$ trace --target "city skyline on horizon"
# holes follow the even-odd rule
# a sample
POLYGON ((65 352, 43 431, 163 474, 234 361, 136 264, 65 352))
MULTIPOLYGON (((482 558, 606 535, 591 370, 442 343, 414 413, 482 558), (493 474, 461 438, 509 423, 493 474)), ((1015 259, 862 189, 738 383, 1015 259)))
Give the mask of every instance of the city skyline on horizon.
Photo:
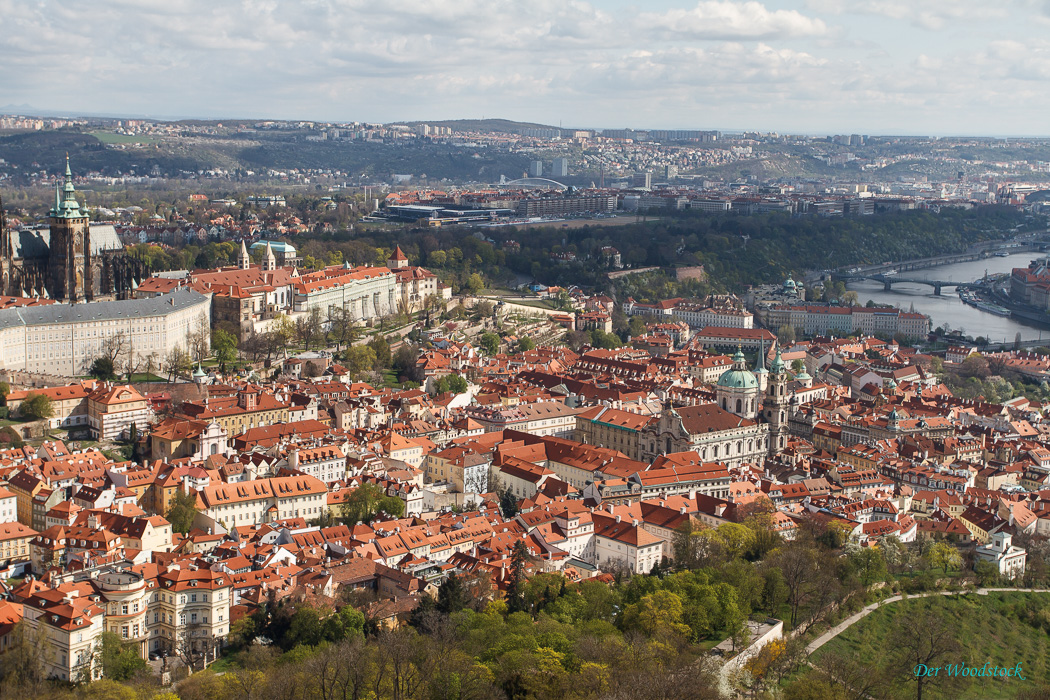
POLYGON ((565 3, 543 0, 532 4, 436 1, 425 5, 409 0, 378 8, 353 0, 338 3, 214 5, 195 0, 147 4, 108 0, 83 11, 46 0, 33 4, 0 0, 8 31, 0 42, 0 55, 10 70, 4 80, 6 103, 41 112, 139 118, 256 119, 383 123, 498 118, 587 129, 696 129, 817 135, 842 132, 894 136, 1039 137, 1050 98, 1041 87, 1050 73, 1050 43, 1040 35, 1050 23, 1050 3, 1016 0, 992 7, 970 0, 930 0, 917 7, 897 0, 863 4, 852 0, 700 0, 658 0, 640 9, 623 0, 565 3))

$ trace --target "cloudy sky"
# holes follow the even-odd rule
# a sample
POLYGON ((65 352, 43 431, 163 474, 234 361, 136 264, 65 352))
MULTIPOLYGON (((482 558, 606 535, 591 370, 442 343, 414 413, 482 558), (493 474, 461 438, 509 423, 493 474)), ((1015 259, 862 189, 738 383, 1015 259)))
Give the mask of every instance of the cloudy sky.
POLYGON ((91 0, 0 0, 0 109, 18 105, 67 112, 215 118, 273 118, 378 122, 493 117, 595 128, 689 128, 812 133, 1050 135, 1050 0, 652 0, 648 2, 549 0, 91 0))

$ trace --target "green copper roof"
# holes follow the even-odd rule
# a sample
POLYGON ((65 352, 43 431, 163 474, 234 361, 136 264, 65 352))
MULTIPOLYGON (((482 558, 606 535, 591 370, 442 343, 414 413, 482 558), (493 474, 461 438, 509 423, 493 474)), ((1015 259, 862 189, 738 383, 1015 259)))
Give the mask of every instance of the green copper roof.
POLYGON ((72 218, 87 218, 87 213, 81 210, 80 204, 76 197, 75 188, 72 181, 72 175, 69 160, 67 155, 66 169, 64 183, 61 187, 56 188, 56 197, 55 204, 49 214, 53 218, 67 219, 72 218))
POLYGON ((727 388, 743 389, 758 388, 758 382, 754 374, 746 370, 731 369, 723 373, 718 379, 717 386, 727 388))
POLYGON ((782 358, 780 349, 778 349, 774 360, 771 366, 771 372, 775 374, 781 374, 785 372, 786 366, 782 358))
POLYGON ((746 360, 742 351, 739 347, 733 358, 733 368, 723 373, 718 379, 717 386, 727 388, 741 389, 758 388, 758 382, 754 374, 746 369, 746 360))

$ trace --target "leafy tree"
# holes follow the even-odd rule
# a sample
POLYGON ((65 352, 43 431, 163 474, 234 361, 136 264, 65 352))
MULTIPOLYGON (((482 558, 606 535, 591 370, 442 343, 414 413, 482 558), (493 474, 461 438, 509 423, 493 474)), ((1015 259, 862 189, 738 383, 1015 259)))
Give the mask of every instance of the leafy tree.
POLYGON ((469 602, 469 598, 462 581, 457 574, 451 573, 446 579, 439 588, 436 609, 441 612, 447 614, 451 614, 459 611, 465 608, 469 602))
POLYGON ((111 381, 116 379, 114 360, 107 356, 101 356, 94 360, 89 370, 89 375, 101 381, 111 381))
POLYGON ((7 398, 11 391, 10 385, 6 382, 0 382, 0 406, 7 406, 7 398))
POLYGON ((529 336, 524 336, 519 339, 518 346, 518 352, 527 352, 533 350, 535 347, 535 342, 529 336))
POLYGON ((237 354, 238 342, 236 336, 220 328, 217 328, 212 331, 211 345, 216 358, 219 362, 221 371, 225 374, 227 364, 236 360, 237 354))
POLYGON ((376 363, 376 355, 374 350, 370 347, 366 345, 360 345, 349 348, 345 354, 345 359, 348 371, 356 378, 361 376, 364 372, 372 370, 376 363))
POLYGON ((0 676, 6 689, 12 689, 11 697, 20 697, 15 688, 29 688, 42 685, 47 679, 50 664, 54 659, 55 652, 49 640, 44 626, 35 629, 25 622, 20 620, 14 627, 10 634, 8 650, 0 658, 0 676))
POLYGON ((51 399, 47 396, 42 394, 29 394, 26 399, 22 402, 19 409, 23 416, 35 420, 39 420, 53 417, 54 411, 51 399))
POLYGON ((192 528, 193 521, 198 512, 196 492, 177 490, 172 497, 168 510, 165 514, 165 518, 171 523, 173 531, 185 534, 192 528))
POLYGON ((796 332, 794 326, 786 324, 779 327, 777 331, 777 336, 781 346, 789 348, 795 344, 796 340, 796 332))
POLYGON ((646 334, 647 328, 645 323, 640 316, 631 316, 628 326, 629 333, 633 337, 637 337, 646 334))
POLYGON ((505 520, 515 517, 518 513, 518 500, 510 488, 498 482, 495 490, 498 497, 500 510, 505 520))
POLYGON ((640 601, 627 607, 624 613, 623 625, 627 629, 635 628, 650 637, 656 637, 660 633, 671 633, 687 637, 691 635, 691 629, 683 621, 683 603, 681 597, 669 590, 659 590, 642 597, 640 601))
POLYGON ((616 349, 623 345, 622 341, 617 335, 606 332, 600 329, 594 329, 589 332, 591 345, 596 348, 603 349, 616 349))
POLYGON ((471 294, 475 294, 485 287, 484 280, 480 274, 476 273, 472 273, 468 278, 466 282, 465 287, 471 294))
POLYGON ((489 355, 495 355, 498 351, 500 343, 500 337, 494 333, 487 332, 482 334, 479 340, 480 347, 489 355))
POLYGON ((962 563, 962 558, 957 549, 947 542, 940 541, 934 544, 926 554, 932 566, 941 568, 946 572, 960 567, 962 563))
POLYGON ((386 339, 382 334, 377 334, 368 342, 368 347, 372 349, 376 356, 374 368, 378 371, 391 366, 392 358, 389 344, 386 339))
POLYGON ((406 342, 401 345, 393 356, 393 369, 400 375, 413 375, 416 370, 416 365, 419 355, 418 347, 406 342))
POLYGON ((461 394, 467 391, 468 387, 468 383, 462 376, 455 374, 450 374, 435 380, 433 386, 436 394, 443 394, 449 392, 456 394, 461 394))
POLYGON ((101 659, 104 677, 111 680, 118 681, 127 680, 148 667, 146 661, 140 657, 133 645, 123 643, 119 635, 113 632, 103 632, 101 636, 101 659))
POLYGON ((380 486, 366 482, 353 491, 343 504, 341 516, 344 522, 348 524, 353 524, 370 521, 381 513, 391 517, 401 517, 404 513, 405 504, 402 500, 394 496, 388 496, 380 486))

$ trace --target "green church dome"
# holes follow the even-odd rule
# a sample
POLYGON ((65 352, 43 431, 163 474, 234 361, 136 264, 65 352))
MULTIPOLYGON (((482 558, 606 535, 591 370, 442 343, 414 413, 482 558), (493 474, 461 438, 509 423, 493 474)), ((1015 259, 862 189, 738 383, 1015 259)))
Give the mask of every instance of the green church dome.
POLYGON ((738 389, 745 389, 758 388, 758 381, 753 373, 749 371, 745 368, 745 357, 739 349, 733 358, 734 364, 733 368, 722 373, 717 382, 718 387, 738 389))

